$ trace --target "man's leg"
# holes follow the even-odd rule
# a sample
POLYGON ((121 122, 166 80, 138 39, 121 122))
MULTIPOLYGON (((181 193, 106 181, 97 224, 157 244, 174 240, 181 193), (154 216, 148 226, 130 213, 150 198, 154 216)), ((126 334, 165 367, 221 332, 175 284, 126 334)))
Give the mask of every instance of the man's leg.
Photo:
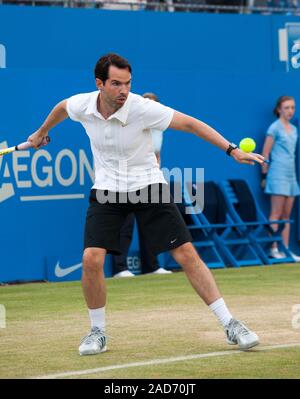
POLYGON ((89 309, 96 309, 104 307, 106 303, 106 289, 104 273, 104 265, 106 250, 102 248, 86 248, 83 255, 83 262, 82 285, 84 295, 87 305, 89 309))
POLYGON ((191 284, 197 293, 204 301, 208 305, 209 305, 221 297, 221 295, 219 291, 213 276, 208 268, 199 256, 194 247, 191 243, 186 243, 172 250, 171 253, 177 263, 181 265, 185 273, 191 284))
POLYGON ((176 248, 171 251, 172 255, 177 263, 181 265, 191 284, 197 293, 211 309, 217 317, 224 328, 227 336, 227 340, 229 344, 239 344, 240 349, 248 349, 258 344, 259 342, 257 335, 248 329, 244 324, 233 318, 224 301, 220 293, 213 276, 208 268, 199 256, 194 247, 190 242, 188 242, 176 248))
POLYGON ((104 265, 106 250, 102 248, 86 248, 83 255, 83 262, 82 285, 84 295, 88 309, 91 323, 91 331, 81 342, 79 349, 80 355, 90 355, 106 351, 105 320, 106 288, 104 273, 104 265))

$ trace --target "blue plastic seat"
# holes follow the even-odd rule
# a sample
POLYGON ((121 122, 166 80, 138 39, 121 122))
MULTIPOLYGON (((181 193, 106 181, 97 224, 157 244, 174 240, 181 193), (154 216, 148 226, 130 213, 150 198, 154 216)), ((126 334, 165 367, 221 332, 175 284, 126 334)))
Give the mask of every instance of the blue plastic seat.
POLYGON ((249 238, 241 228, 242 222, 235 222, 229 213, 226 205, 224 197, 216 182, 208 181, 203 183, 187 182, 185 186, 185 195, 186 201, 193 205, 193 213, 190 215, 193 221, 193 226, 189 226, 190 230, 201 228, 208 241, 214 241, 218 252, 223 257, 223 262, 228 266, 238 267, 243 266, 260 265, 263 263, 249 238), (204 189, 203 204, 198 205, 198 210, 194 200, 196 190, 204 189))
POLYGON ((241 223, 239 229, 245 233, 255 248, 256 251, 264 263, 270 265, 276 263, 294 262, 290 252, 285 246, 282 239, 281 233, 286 223, 291 223, 293 220, 275 220, 269 221, 261 209, 246 180, 236 179, 231 180, 225 180, 219 183, 219 187, 223 193, 230 215, 235 223, 241 223), (273 258, 269 256, 270 249, 275 242, 279 251, 283 253, 286 257, 279 259, 273 258), (272 227, 273 223, 278 225, 278 229, 276 232, 272 227))

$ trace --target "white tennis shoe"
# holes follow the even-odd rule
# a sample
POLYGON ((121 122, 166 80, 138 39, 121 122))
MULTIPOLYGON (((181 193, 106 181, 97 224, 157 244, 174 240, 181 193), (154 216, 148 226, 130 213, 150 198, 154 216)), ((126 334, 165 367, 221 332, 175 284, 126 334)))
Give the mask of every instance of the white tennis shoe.
POLYGON ((125 271, 122 271, 118 273, 117 273, 112 277, 119 278, 132 277, 136 276, 133 273, 128 270, 123 270, 125 271))
POLYGON ((276 259, 282 259, 286 257, 286 255, 282 252, 279 251, 278 248, 271 248, 269 252, 269 256, 276 259))
POLYGON ((300 262, 300 256, 299 256, 294 253, 290 251, 291 255, 295 262, 300 262))
POLYGON ((161 267, 159 268, 153 272, 151 273, 154 274, 172 274, 172 271, 164 269, 164 268, 161 267))
POLYGON ((228 344, 233 345, 238 345, 240 349, 245 350, 249 349, 259 344, 259 339, 257 335, 246 327, 243 323, 237 320, 232 318, 229 323, 225 329, 228 344))
POLYGON ((88 355, 93 355, 104 352, 107 350, 106 342, 107 340, 105 333, 105 332, 97 327, 93 327, 88 335, 82 339, 79 348, 79 353, 81 356, 88 355))

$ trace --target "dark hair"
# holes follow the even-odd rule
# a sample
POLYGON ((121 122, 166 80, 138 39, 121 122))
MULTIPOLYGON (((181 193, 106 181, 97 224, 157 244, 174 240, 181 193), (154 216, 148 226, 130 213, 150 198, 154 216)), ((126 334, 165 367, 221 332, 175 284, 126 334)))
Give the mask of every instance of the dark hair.
POLYGON ((157 102, 159 102, 159 100, 156 94, 149 92, 147 92, 142 95, 145 98, 147 98, 157 102))
POLYGON ((280 96, 277 101, 274 109, 273 112, 277 117, 277 119, 280 115, 278 111, 278 108, 280 108, 282 103, 286 101, 291 100, 295 101, 293 97, 291 96, 290 96, 282 95, 284 96, 280 96))
POLYGON ((117 54, 113 53, 108 53, 100 58, 97 62, 95 66, 94 71, 95 78, 96 78, 100 79, 104 84, 108 77, 109 67, 112 65, 118 68, 123 69, 128 69, 131 74, 132 69, 131 66, 127 60, 117 54))

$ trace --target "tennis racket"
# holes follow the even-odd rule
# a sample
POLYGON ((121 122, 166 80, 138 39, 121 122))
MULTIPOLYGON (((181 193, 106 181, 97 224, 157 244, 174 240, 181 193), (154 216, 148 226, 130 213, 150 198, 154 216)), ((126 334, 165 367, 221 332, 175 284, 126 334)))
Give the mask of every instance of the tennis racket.
MULTIPOLYGON (((0 156, 11 153, 15 151, 26 150, 33 147, 32 143, 27 141, 12 147, 1 149, 0 150, 0 156)), ((45 136, 42 140, 40 145, 38 146, 41 147, 46 145, 50 142, 50 138, 49 136, 45 136)))

